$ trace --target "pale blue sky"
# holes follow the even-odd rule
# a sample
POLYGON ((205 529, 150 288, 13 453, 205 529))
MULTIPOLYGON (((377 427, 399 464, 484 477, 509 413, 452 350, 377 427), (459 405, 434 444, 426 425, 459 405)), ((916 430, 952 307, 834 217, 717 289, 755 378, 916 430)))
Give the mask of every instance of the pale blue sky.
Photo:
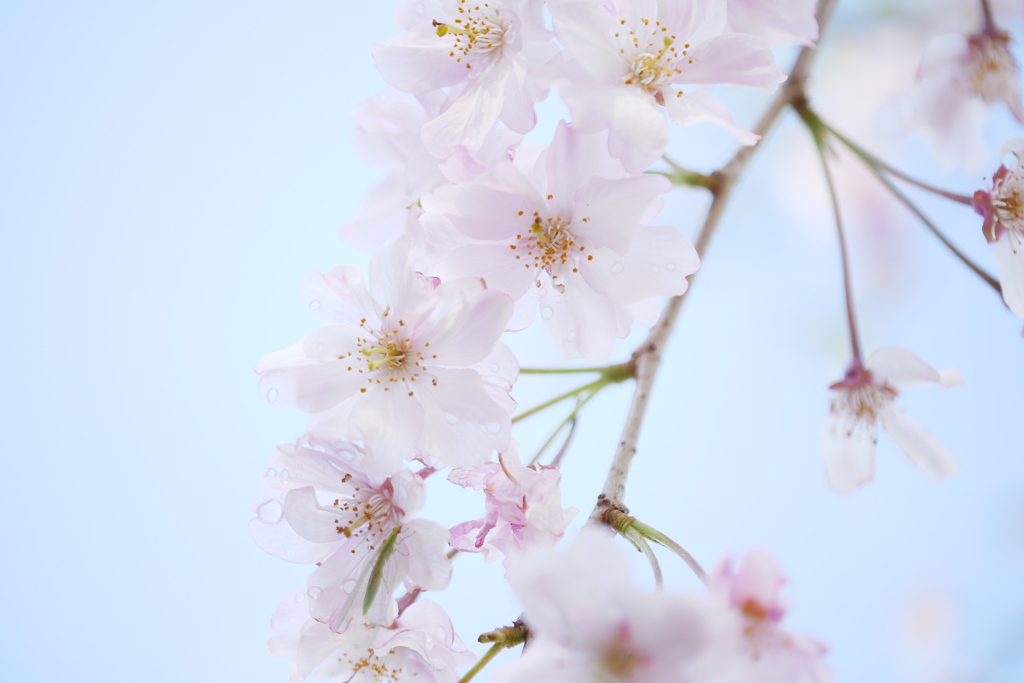
MULTIPOLYGON (((368 53, 373 42, 395 35, 384 3, 298 2, 0 2, 0 298, 8 372, 0 436, 9 492, 0 498, 2 548, 0 681, 284 682, 286 663, 266 651, 267 623, 279 596, 304 583, 305 570, 263 554, 245 530, 264 459, 276 443, 298 437, 304 419, 260 402, 252 366, 261 355, 288 345, 317 325, 298 297, 303 273, 366 260, 335 237, 377 173, 352 155, 350 111, 383 87, 368 53)), ((637 516, 675 537, 706 565, 761 545, 775 552, 789 575, 793 627, 828 641, 838 682, 917 681, 900 641, 899 618, 909 600, 928 591, 950 596, 960 614, 954 656, 967 672, 988 666, 995 682, 1018 680, 992 648, 1020 639, 1024 600, 1024 452, 1019 434, 1024 393, 1021 324, 903 212, 882 233, 853 241, 865 346, 904 345, 938 368, 958 367, 970 382, 961 388, 911 391, 900 399, 907 411, 932 429, 960 460, 961 474, 936 487, 881 437, 876 484, 842 500, 829 493, 816 452, 817 433, 827 413, 827 385, 841 376, 846 359, 837 259, 828 213, 794 212, 779 190, 812 207, 821 205, 820 182, 789 162, 807 150, 804 132, 788 117, 741 187, 704 264, 659 382, 626 500, 637 516)), ((591 404, 565 465, 566 503, 589 511, 617 438, 629 391, 619 386, 591 404)), ((459 557, 452 588, 438 597, 467 641, 519 614, 500 569, 459 557)), ((706 170, 731 151, 729 136, 706 126, 679 135, 677 155, 706 170)), ((941 224, 988 268, 992 264, 971 211, 924 201, 941 224)), ((478 516, 477 500, 434 480, 426 513, 449 524, 478 516)), ((990 172, 944 176, 912 139, 898 145, 901 164, 968 193, 990 172)), ((685 190, 671 200, 661 220, 692 232, 706 198, 685 190)), ((509 339, 528 365, 557 360, 542 328, 509 339)), ((514 392, 522 406, 532 405, 573 383, 528 377, 514 392)), ((669 586, 696 589, 684 566, 664 557, 669 586)), ((527 449, 544 438, 541 427, 561 418, 552 413, 518 434, 527 449)), ((988 133, 993 149, 1015 129, 1002 116, 988 133)), ((734 92, 734 105, 757 105, 757 98, 734 92)), ((616 356, 624 360, 639 333, 616 356)))

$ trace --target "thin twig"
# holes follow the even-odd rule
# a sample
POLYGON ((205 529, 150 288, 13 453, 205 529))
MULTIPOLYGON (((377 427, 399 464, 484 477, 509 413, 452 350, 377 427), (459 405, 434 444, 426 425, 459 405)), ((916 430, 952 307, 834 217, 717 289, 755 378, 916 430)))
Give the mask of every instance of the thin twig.
MULTIPOLYGON (((625 425, 603 488, 591 517, 593 521, 603 522, 603 514, 614 507, 621 507, 625 492, 625 484, 636 448, 653 385, 661 361, 664 348, 672 332, 686 294, 670 298, 659 320, 633 355, 636 371, 636 384, 632 401, 627 414, 625 425)), ((720 170, 710 176, 713 181, 711 188, 713 199, 695 244, 698 255, 702 258, 718 225, 738 177, 762 142, 752 146, 740 148, 730 161, 720 170)), ((762 137, 767 134, 781 113, 792 103, 805 100, 804 87, 814 55, 814 48, 804 47, 800 52, 786 82, 769 104, 753 132, 762 137)), ((821 0, 817 12, 818 25, 823 29, 833 9, 834 0, 821 0)), ((691 288, 695 276, 690 276, 691 288)))

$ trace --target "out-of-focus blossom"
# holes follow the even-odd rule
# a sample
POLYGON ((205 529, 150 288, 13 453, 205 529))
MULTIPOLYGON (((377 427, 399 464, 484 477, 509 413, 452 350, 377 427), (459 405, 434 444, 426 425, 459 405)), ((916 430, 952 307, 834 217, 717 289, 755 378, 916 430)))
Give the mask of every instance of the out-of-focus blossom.
POLYGON ((561 477, 559 468, 536 465, 525 467, 518 456, 518 444, 513 440, 511 449, 499 455, 499 462, 490 462, 469 468, 459 468, 452 471, 448 477, 450 481, 461 486, 483 491, 486 497, 486 515, 481 519, 460 524, 452 528, 449 544, 463 552, 482 552, 487 562, 494 561, 497 552, 507 556, 529 552, 536 548, 551 547, 561 539, 567 526, 578 511, 574 509, 563 510, 559 485, 561 477))
POLYGON ((735 571, 728 559, 722 561, 710 577, 709 587, 712 593, 726 600, 730 609, 739 617, 735 635, 736 650, 732 656, 724 658, 723 670, 716 679, 722 683, 827 683, 833 679, 831 673, 821 661, 828 648, 811 638, 790 633, 780 625, 787 609, 780 592, 786 580, 773 556, 765 550, 754 550, 744 556, 735 571))
POLYGON ((520 329, 531 323, 537 308, 565 359, 583 357, 597 364, 608 360, 615 339, 628 335, 633 319, 653 325, 660 310, 657 297, 684 293, 688 276, 696 271, 700 262, 690 242, 676 228, 646 225, 662 206, 660 196, 672 187, 667 179, 653 175, 630 175, 607 151, 605 134, 582 134, 562 122, 551 145, 527 172, 509 162, 465 186, 444 186, 424 199, 425 213, 422 220, 432 240, 452 242, 431 264, 442 278, 485 277, 488 286, 508 293, 518 302, 510 327, 520 329))
POLYGON ((660 683, 708 680, 710 647, 718 634, 725 634, 734 617, 701 596, 659 592, 643 593, 633 587, 621 549, 600 529, 585 529, 566 552, 540 551, 510 564, 507 576, 524 607, 524 618, 534 638, 520 659, 494 676, 495 683, 552 683, 579 682, 660 683))
POLYGON ((343 441, 330 443, 313 440, 283 446, 269 459, 264 488, 253 503, 258 515, 250 523, 250 531, 260 547, 286 560, 315 562, 318 567, 309 577, 309 613, 336 631, 343 631, 355 617, 358 623, 388 624, 396 617, 392 591, 403 580, 425 589, 440 590, 446 586, 450 575, 450 563, 445 554, 449 532, 438 524, 414 517, 423 505, 424 489, 421 477, 406 469, 389 478, 369 475, 361 467, 366 455, 356 444, 343 441))
POLYGON ((556 53, 551 32, 544 27, 541 0, 491 0, 485 4, 463 0, 405 0, 395 16, 406 32, 392 40, 375 46, 374 57, 381 76, 397 90, 421 95, 448 87, 447 100, 439 115, 423 126, 423 142, 429 151, 440 158, 446 158, 456 146, 477 149, 499 120, 512 130, 524 134, 532 130, 536 122, 534 104, 546 97, 547 89, 536 84, 529 73, 556 53))
POLYGON ((314 272, 307 276, 304 289, 310 307, 329 323, 287 349, 264 357, 257 366, 262 394, 271 403, 292 405, 310 414, 309 433, 363 439, 366 449, 365 470, 377 476, 396 473, 404 459, 415 458, 419 449, 448 466, 473 465, 485 459, 492 451, 507 448, 510 436, 510 413, 516 405, 501 389, 514 381, 519 369, 499 340, 512 312, 512 301, 504 293, 486 288, 480 276, 442 283, 416 272, 412 239, 404 238, 377 252, 371 262, 368 291, 357 268, 339 267, 324 275, 314 272))
POLYGON ((987 192, 978 190, 974 197, 976 211, 984 217, 983 232, 991 246, 1005 303, 1016 316, 1024 318, 1024 164, 1024 138, 1013 138, 1003 144, 1000 151, 1000 158, 1012 157, 1008 165, 1001 165, 992 178, 992 189, 987 192))
POLYGON ((909 97, 912 124, 920 125, 933 141, 940 160, 945 164, 977 166, 985 160, 981 128, 990 105, 1004 103, 1018 121, 1024 122, 1024 109, 1021 105, 1021 91, 1019 67, 1010 50, 1010 35, 992 27, 970 36, 951 34, 936 36, 927 46, 919 69, 916 87, 909 97))
POLYGON ((364 100, 353 114, 359 125, 353 135, 354 145, 364 160, 387 171, 387 176, 370 189, 353 220, 342 224, 340 232, 343 239, 363 249, 374 250, 403 233, 418 234, 418 219, 421 214, 420 198, 445 182, 469 182, 500 161, 509 160, 522 137, 506 129, 493 129, 486 137, 479 150, 472 151, 459 146, 443 161, 430 154, 421 141, 422 127, 438 114, 442 99, 423 97, 420 104, 408 96, 388 89, 375 97, 364 100))
POLYGON ((474 660, 454 631, 449 617, 436 603, 422 599, 413 604, 392 623, 381 628, 358 625, 341 634, 332 631, 325 625, 307 617, 303 592, 294 592, 284 597, 271 619, 272 638, 269 643, 272 653, 278 656, 294 656, 288 672, 290 683, 300 683, 310 677, 316 680, 343 681, 347 683, 455 683, 459 677, 456 668, 470 663, 474 660))
POLYGON ((745 144, 753 144, 758 138, 734 122, 726 107, 714 96, 701 90, 678 86, 745 85, 773 92, 784 76, 765 40, 755 36, 726 32, 726 0, 653 0, 646 2, 575 0, 548 0, 555 33, 569 55, 555 80, 573 115, 573 125, 588 132, 610 129, 609 150, 633 172, 644 172, 665 150, 670 138, 666 116, 679 126, 711 121, 723 126, 745 144))
POLYGON ((728 29, 733 32, 762 36, 773 46, 792 44, 813 45, 818 37, 818 26, 815 14, 817 0, 728 0, 727 8, 728 16, 728 29))
POLYGON ((851 367, 845 378, 830 387, 836 392, 832 400, 830 417, 819 438, 820 450, 831 487, 836 493, 847 495, 855 488, 872 480, 874 472, 874 455, 879 423, 911 461, 935 482, 957 473, 958 467, 952 455, 933 437, 894 403, 900 388, 932 384, 949 387, 964 383, 964 378, 955 370, 937 371, 906 349, 890 346, 878 350, 870 356, 862 368, 851 367))

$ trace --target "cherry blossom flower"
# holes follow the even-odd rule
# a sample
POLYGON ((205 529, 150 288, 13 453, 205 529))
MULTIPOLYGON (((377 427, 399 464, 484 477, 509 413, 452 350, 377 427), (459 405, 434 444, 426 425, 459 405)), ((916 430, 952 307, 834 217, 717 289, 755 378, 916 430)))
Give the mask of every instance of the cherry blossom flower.
POLYGON ((451 243, 431 263, 442 278, 485 276, 489 287, 506 292, 518 301, 510 326, 517 330, 530 324, 537 308, 565 359, 583 357, 596 364, 608 360, 615 339, 627 336, 634 318, 649 326, 658 318, 660 296, 682 294, 687 288, 686 277, 696 271, 700 262, 690 242, 675 228, 645 224, 662 206, 658 196, 672 187, 667 179, 653 175, 629 175, 618 161, 608 155, 605 134, 585 135, 562 122, 550 147, 542 154, 527 172, 508 162, 468 185, 443 187, 425 198, 423 222, 431 241, 451 243))
POLYGON ((974 197, 976 211, 984 217, 983 233, 991 245, 1005 303, 1016 316, 1024 318, 1024 164, 1024 138, 1013 138, 1003 144, 1000 151, 1000 158, 1012 157, 1008 166, 1002 165, 993 176, 991 192, 977 191, 974 197))
POLYGON ((559 468, 536 465, 525 467, 519 459, 517 442, 513 440, 511 449, 499 455, 499 462, 489 462, 474 467, 453 469, 448 478, 452 483, 484 492, 486 496, 486 514, 484 518, 460 524, 452 529, 451 546, 465 552, 482 552, 486 562, 494 561, 497 552, 506 556, 527 552, 540 547, 552 547, 563 537, 566 528, 578 511, 574 509, 563 510, 559 486, 561 477, 559 468))
POLYGON ((983 162, 984 141, 981 136, 981 127, 990 105, 1004 103, 1016 119, 1024 124, 1024 109, 1021 105, 1021 93, 1019 67, 1010 50, 1010 35, 992 27, 970 36, 948 34, 934 37, 926 48, 918 73, 916 87, 909 97, 912 123, 921 125, 934 143, 940 160, 947 165, 965 164, 975 166, 983 162))
POLYGON ((387 171, 387 175, 369 190, 355 218, 340 227, 342 239, 370 252, 380 247, 386 242, 403 234, 418 234, 418 219, 422 212, 419 202, 423 195, 448 182, 464 183, 476 178, 497 162, 511 158, 522 137, 506 129, 496 129, 489 132, 479 150, 471 151, 459 146, 443 161, 430 154, 421 139, 423 125, 438 115, 442 101, 440 97, 423 97, 419 104, 409 96, 389 89, 375 97, 364 100, 353 115, 359 124, 353 135, 354 146, 366 161, 387 171))
POLYGON ((382 680, 397 683, 455 683, 459 678, 456 667, 471 663, 474 659, 454 631, 449 617, 436 603, 422 599, 408 607, 396 621, 382 628, 355 626, 342 634, 331 631, 327 626, 309 618, 305 608, 305 593, 295 592, 284 597, 271 620, 272 637, 269 643, 272 653, 278 656, 295 656, 289 668, 290 683, 300 683, 310 677, 350 683, 375 683, 382 680))
POLYGON ((706 680, 710 642, 734 618, 700 597, 663 592, 645 593, 633 588, 622 550, 600 529, 585 529, 563 554, 544 549, 511 564, 506 575, 524 607, 524 618, 534 637, 520 659, 494 676, 495 683, 540 683, 574 681, 617 681, 623 683, 652 683, 706 680))
POLYGON ((830 387, 836 392, 832 400, 830 417, 820 436, 820 450, 831 487, 836 493, 847 495, 855 488, 872 480, 874 471, 874 457, 878 423, 888 433, 908 458, 932 480, 937 481, 957 473, 958 467, 952 455, 930 434, 908 416, 894 402, 899 390, 905 387, 932 384, 949 387, 964 383, 964 378, 955 370, 937 371, 906 349, 890 346, 878 350, 870 356, 862 368, 851 367, 845 378, 830 387))
POLYGON ((440 283, 415 271, 413 242, 405 237, 376 253, 371 261, 368 291, 357 268, 340 267, 324 275, 314 272, 307 277, 304 287, 309 306, 331 325, 317 330, 286 350, 265 356, 257 365, 262 395, 271 403, 292 405, 310 414, 309 433, 362 439, 368 454, 363 467, 375 476, 396 473, 404 459, 417 457, 417 448, 446 465, 462 466, 480 463, 492 450, 507 448, 510 436, 510 413, 516 405, 502 389, 511 386, 519 370, 510 352, 498 340, 512 312, 512 302, 501 292, 486 289, 480 277, 440 283))
POLYGON ((418 94, 449 88, 446 105, 441 113, 423 127, 423 142, 431 153, 441 158, 447 157, 456 146, 477 149, 498 120, 514 131, 527 134, 536 124, 534 105, 546 96, 547 90, 534 82, 529 71, 555 54, 551 32, 544 28, 541 0, 491 0, 485 4, 459 0, 405 1, 395 16, 405 33, 390 41, 376 45, 373 54, 380 73, 389 84, 401 91, 418 94))
POLYGON ((448 584, 451 564, 445 554, 449 532, 438 524, 414 517, 423 505, 424 491, 421 477, 405 469, 390 477, 369 476, 362 467, 366 454, 354 443, 343 441, 331 443, 310 439, 296 446, 284 445, 269 459, 264 489, 256 498, 257 517, 250 522, 251 534, 262 548, 286 560, 314 562, 319 566, 309 577, 309 613, 336 631, 342 631, 361 613, 360 623, 388 624, 396 617, 392 592, 399 583, 407 580, 423 589, 440 590, 448 584))
POLYGON ((811 638, 790 633, 780 625, 787 609, 780 593, 786 580, 774 558, 766 551, 755 549, 742 558, 737 569, 733 570, 728 558, 722 561, 710 577, 709 588, 713 594, 722 598, 739 618, 736 624, 736 653, 728 659, 718 679, 722 683, 828 683, 833 677, 821 660, 827 650, 823 644, 811 638))
POLYGON ((734 122, 724 104, 705 91, 677 88, 683 85, 709 86, 719 84, 742 85, 760 88, 768 94, 785 78, 765 40, 756 36, 726 33, 726 0, 650 0, 645 2, 574 0, 549 0, 548 5, 556 35, 571 58, 555 81, 571 111, 574 125, 588 132, 610 128, 609 150, 633 172, 645 171, 665 150, 670 136, 665 114, 677 125, 689 125, 711 120, 723 126, 746 145, 753 144, 758 138, 734 122))
POLYGON ((813 45, 818 37, 818 26, 815 14, 817 0, 728 0, 728 30, 739 33, 762 36, 773 46, 792 44, 813 45))

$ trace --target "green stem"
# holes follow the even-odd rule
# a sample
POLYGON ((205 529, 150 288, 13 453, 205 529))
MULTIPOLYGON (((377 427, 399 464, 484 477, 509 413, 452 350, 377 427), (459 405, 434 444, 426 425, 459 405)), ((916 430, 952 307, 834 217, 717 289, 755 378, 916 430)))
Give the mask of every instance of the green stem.
POLYGON ((815 117, 823 128, 830 134, 849 148, 855 155, 859 157, 878 179, 935 235, 950 252, 997 292, 1001 295, 1001 287, 997 279, 975 263, 955 246, 922 212, 883 172, 887 168, 876 164, 871 156, 819 119, 815 117))
POLYGON ((662 533, 653 528, 639 521, 634 518, 629 525, 643 537, 651 540, 671 550, 679 556, 690 568, 703 583, 707 584, 709 580, 706 572, 695 559, 695 558, 677 543, 662 533))
POLYGON ((624 534, 645 556, 651 565, 654 575, 656 586, 659 591, 664 589, 663 575, 658 560, 650 546, 636 528, 632 527, 626 529, 624 534))
POLYGON ((498 642, 493 645, 488 650, 464 676, 460 678, 458 683, 467 683, 473 679, 475 675, 485 667, 500 651, 506 647, 506 643, 498 642))
POLYGON ((616 366, 603 366, 601 367, 579 368, 521 368, 519 374, 564 374, 587 373, 603 373, 616 366))
POLYGON ((578 399, 576 407, 572 411, 558 426, 541 447, 537 453, 527 465, 532 465, 536 463, 562 430, 569 424, 575 424, 579 410, 597 394, 597 389, 582 398, 578 399))
POLYGON ((592 389, 596 392, 612 381, 607 377, 603 375, 598 379, 585 385, 578 387, 546 401, 512 418, 513 424, 537 413, 553 405, 584 392, 592 389))
POLYGON ((841 142, 865 162, 875 172, 882 170, 902 180, 927 191, 950 200, 973 208, 974 204, 973 197, 944 190, 933 186, 916 179, 897 169, 866 150, 839 132, 827 123, 816 117, 822 128, 841 142))

